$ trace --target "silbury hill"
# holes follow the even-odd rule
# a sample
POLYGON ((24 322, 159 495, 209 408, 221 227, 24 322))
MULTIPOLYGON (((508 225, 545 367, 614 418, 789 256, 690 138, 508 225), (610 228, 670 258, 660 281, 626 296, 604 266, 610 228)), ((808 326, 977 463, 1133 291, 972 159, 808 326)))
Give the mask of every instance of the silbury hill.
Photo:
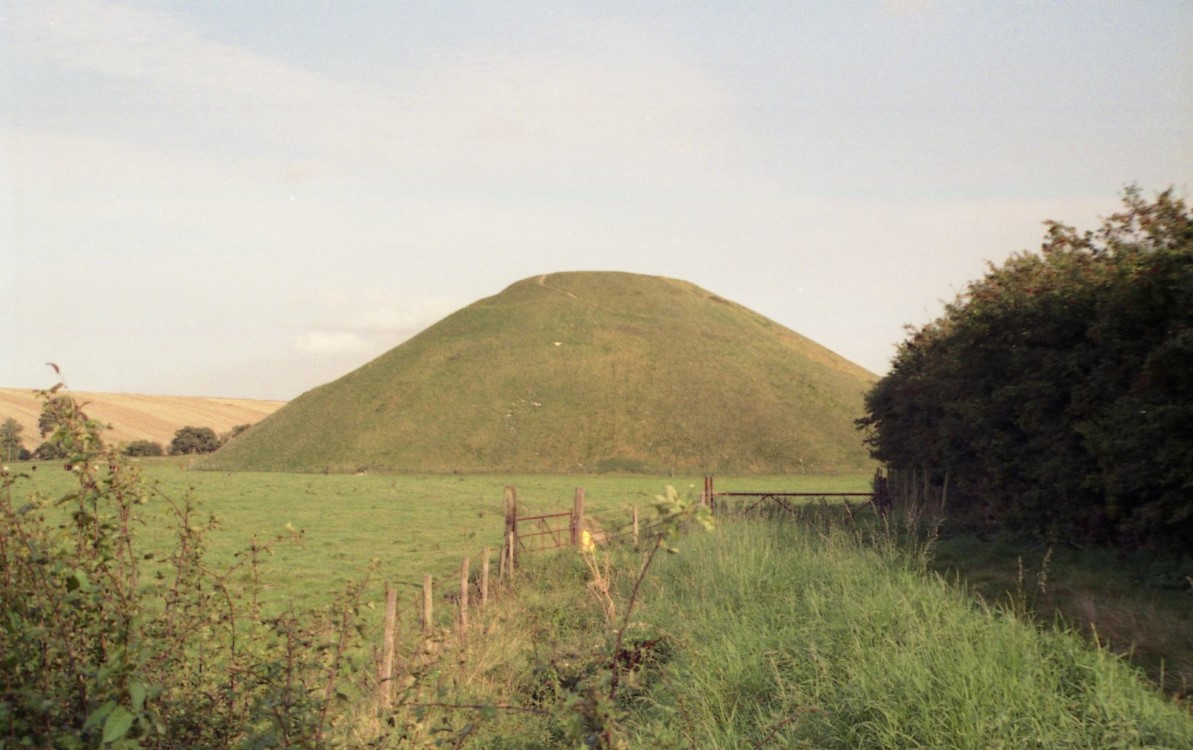
POLYGON ((859 471, 871 466, 853 421, 862 413, 863 395, 876 379, 871 373, 773 321, 689 283, 668 278, 609 272, 576 272, 530 277, 456 312, 353 372, 302 395, 203 462, 205 468, 228 470, 590 473, 608 471, 743 474, 859 471))

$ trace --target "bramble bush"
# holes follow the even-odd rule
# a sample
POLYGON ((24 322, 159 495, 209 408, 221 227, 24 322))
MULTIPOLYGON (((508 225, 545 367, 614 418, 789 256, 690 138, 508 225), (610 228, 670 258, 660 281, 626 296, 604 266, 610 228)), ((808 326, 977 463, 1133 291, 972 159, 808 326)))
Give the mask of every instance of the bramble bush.
POLYGON ((229 569, 216 570, 205 561, 206 537, 216 521, 203 517, 191 496, 174 501, 159 494, 141 477, 137 465, 101 439, 102 425, 86 416, 72 398, 59 393, 61 385, 40 393, 53 432, 48 440, 75 478, 72 492, 53 502, 34 493, 20 498, 23 476, 4 467, 0 487, 0 674, 0 747, 220 748, 325 747, 331 742, 336 703, 345 699, 348 675, 357 673, 349 638, 361 629, 360 600, 364 582, 352 585, 328 610, 302 613, 288 610, 277 616, 262 616, 257 580, 261 557, 274 542, 250 545, 229 569), (172 549, 159 559, 137 546, 138 508, 149 500, 168 503, 176 526, 172 549), (249 569, 251 585, 231 585, 232 574, 249 569))

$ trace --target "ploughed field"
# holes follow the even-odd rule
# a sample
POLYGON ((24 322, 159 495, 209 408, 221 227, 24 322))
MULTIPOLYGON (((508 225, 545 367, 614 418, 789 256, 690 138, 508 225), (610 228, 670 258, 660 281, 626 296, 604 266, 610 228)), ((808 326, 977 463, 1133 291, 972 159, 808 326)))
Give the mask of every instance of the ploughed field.
MULTIPOLYGON (((168 447, 176 432, 184 426, 211 427, 218 435, 240 425, 256 423, 283 406, 286 402, 278 401, 209 397, 165 396, 115 393, 80 392, 68 391, 70 395, 81 405, 88 416, 111 426, 103 437, 110 445, 146 439, 168 447)), ((0 388, 0 420, 13 417, 22 427, 21 438, 25 447, 32 452, 41 440, 38 433, 38 421, 42 411, 42 403, 34 389, 0 388)))

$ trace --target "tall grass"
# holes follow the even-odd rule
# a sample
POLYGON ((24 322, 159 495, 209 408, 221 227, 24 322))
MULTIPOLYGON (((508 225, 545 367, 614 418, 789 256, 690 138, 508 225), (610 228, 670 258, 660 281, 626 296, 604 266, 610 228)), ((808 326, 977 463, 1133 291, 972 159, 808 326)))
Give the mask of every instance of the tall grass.
POLYGON ((656 576, 648 618, 679 643, 666 680, 635 715, 642 736, 661 735, 677 727, 683 744, 708 748, 767 746, 839 748, 1023 748, 1193 747, 1193 721, 1182 709, 1165 701, 1116 656, 1087 647, 1077 635, 1057 629, 1045 632, 1022 620, 1009 608, 982 605, 955 586, 925 572, 922 557, 858 544, 856 534, 840 525, 814 531, 794 521, 744 520, 722 526, 714 537, 690 539, 683 554, 669 559, 656 576))
MULTIPOLYGON (((881 531, 869 539, 842 518, 825 515, 812 524, 778 518, 725 520, 713 534, 684 537, 677 554, 661 557, 647 579, 626 641, 656 644, 651 659, 639 670, 622 677, 624 688, 610 709, 611 747, 744 748, 1193 748, 1193 720, 1185 709, 1165 699, 1121 659, 1060 628, 1041 629, 1012 606, 988 605, 927 570, 928 550, 881 531)), ((609 668, 608 612, 589 592, 594 573, 573 551, 530 559, 514 589, 489 611, 483 633, 469 640, 468 657, 447 681, 465 704, 490 703, 533 711, 499 711, 468 735, 469 748, 567 748, 568 722, 586 710, 583 690, 609 668)), ((632 550, 609 551, 613 594, 622 614, 641 559, 632 550)), ((440 709, 434 720, 462 732, 481 711, 440 709)))
MULTIPOLYGON (((884 526, 813 508, 803 517, 727 518, 714 533, 681 538, 677 555, 661 555, 645 581, 625 632, 628 650, 645 641, 657 644, 641 670, 622 675, 616 698, 600 706, 611 747, 1034 748, 1193 747, 1193 721, 1184 709, 1165 700, 1117 657, 1089 647, 1075 633, 1037 628, 1018 607, 989 605, 929 571, 931 533, 907 538, 884 526)), ((426 747, 441 739, 449 746, 500 748, 565 748, 577 722, 590 722, 610 667, 612 634, 627 611, 642 556, 628 547, 600 552, 614 614, 592 595, 595 570, 573 551, 526 555, 513 587, 496 593, 464 640, 447 628, 452 607, 438 605, 438 627, 429 636, 416 636, 411 596, 404 595, 397 708, 380 715, 374 705, 368 642, 351 657, 365 669, 347 676, 353 703, 338 708, 337 735, 348 746, 426 747)), ((575 484, 588 485, 590 506, 612 525, 632 499, 646 496, 661 479, 569 477, 470 478, 188 474, 164 464, 148 464, 167 492, 193 486, 226 521, 223 531, 238 539, 292 522, 308 529, 303 545, 280 548, 265 577, 282 602, 298 600, 333 567, 338 575, 360 574, 366 558, 388 542, 393 555, 381 568, 386 578, 417 563, 421 573, 437 559, 423 544, 458 566, 459 554, 477 551, 500 521, 500 486, 517 483, 528 503, 553 511, 549 498, 568 499, 575 484)), ((62 478, 43 472, 28 480, 52 498, 62 478)), ((746 490, 788 486, 779 481, 750 480, 746 490)), ((143 537, 152 544, 156 522, 150 515, 143 537)))

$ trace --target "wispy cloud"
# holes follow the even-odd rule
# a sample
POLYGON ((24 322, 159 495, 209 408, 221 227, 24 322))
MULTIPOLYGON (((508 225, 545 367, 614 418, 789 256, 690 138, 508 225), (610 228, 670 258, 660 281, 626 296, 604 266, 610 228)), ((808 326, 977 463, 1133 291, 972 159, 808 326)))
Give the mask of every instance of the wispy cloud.
POLYGON ((1094 204, 1105 210, 1124 181, 1160 187, 1188 172, 1187 99, 1180 66, 1189 14, 1159 3, 1144 11, 1108 3, 1094 14, 1060 3, 1040 13, 1015 6, 888 0, 832 6, 666 8, 649 3, 589 13, 559 4, 542 14, 515 2, 485 16, 502 22, 494 29, 456 7, 430 12, 405 4, 344 4, 328 12, 337 34, 310 27, 321 0, 269 5, 269 21, 236 5, 105 0, 0 0, 0 253, 21 277, 0 295, 0 379, 39 383, 44 360, 88 360, 115 372, 117 341, 176 368, 161 383, 197 371, 224 389, 239 360, 276 395, 289 367, 289 387, 309 387, 383 352, 449 312, 518 278, 578 268, 665 274, 694 281, 861 359, 863 336, 900 337, 899 327, 991 260, 1035 243, 1044 217, 1080 222, 1094 204), (841 289, 868 290, 842 314, 841 289), (437 309, 419 295, 457 295, 437 309), (111 298, 96 315, 94 289, 111 298), (1108 54, 1082 57, 1091 44, 1108 54))
POLYGON ((332 106, 360 95, 344 84, 203 36, 170 14, 99 0, 50 0, 43 2, 18 4, 12 11, 10 35, 21 56, 87 72, 141 83, 176 98, 218 102, 231 111, 246 103, 265 108, 290 107, 315 95, 332 106))
POLYGON ((401 343, 452 312, 465 303, 459 299, 437 296, 409 297, 396 304, 368 304, 366 300, 348 299, 349 295, 331 293, 322 295, 321 306, 347 312, 324 314, 323 321, 291 339, 293 351, 314 356, 356 354, 377 355, 401 343))
POLYGON ((302 354, 322 355, 329 354, 336 355, 363 352, 370 348, 368 341, 356 333, 340 331, 329 331, 315 330, 296 336, 292 341, 294 349, 302 354))
POLYGON ((579 168, 646 178, 682 177, 729 158, 733 150, 728 117, 730 97, 702 71, 673 58, 646 39, 621 27, 592 23, 587 35, 593 47, 517 53, 474 51, 461 55, 446 51, 418 67, 402 70, 381 84, 350 81, 290 65, 205 37, 169 14, 92 0, 58 0, 22 5, 13 12, 11 35, 16 58, 128 82, 159 110, 146 115, 173 118, 183 129, 196 126, 188 119, 200 114, 205 128, 299 150, 306 156, 286 170, 309 173, 316 168, 359 169, 383 164, 443 175, 541 174, 574 175, 579 168))

